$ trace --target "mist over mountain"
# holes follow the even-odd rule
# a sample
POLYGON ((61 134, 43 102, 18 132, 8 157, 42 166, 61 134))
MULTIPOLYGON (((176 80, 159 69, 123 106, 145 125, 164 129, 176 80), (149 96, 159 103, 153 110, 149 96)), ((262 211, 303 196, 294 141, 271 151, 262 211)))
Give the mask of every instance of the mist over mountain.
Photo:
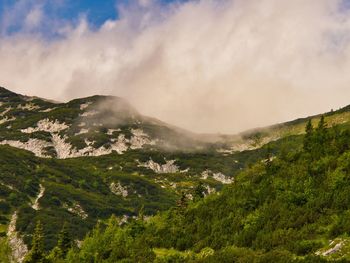
POLYGON ((76 0, 0 0, 0 263, 303 263, 350 262, 350 0, 76 0))
MULTIPOLYGON (((237 133, 245 130, 328 111, 348 104, 349 92, 349 8, 346 0, 318 0, 304 1, 254 0, 228 0, 176 1, 166 5, 161 1, 130 1, 126 4, 118 2, 116 10, 118 17, 107 17, 103 24, 93 25, 85 14, 72 20, 50 16, 50 5, 42 1, 27 0, 8 6, 3 16, 0 55, 1 84, 23 94, 29 94, 64 101, 96 94, 121 96, 129 101, 142 113, 199 133, 237 133)), ((51 5, 59 10, 69 4, 65 1, 52 1, 51 5)))

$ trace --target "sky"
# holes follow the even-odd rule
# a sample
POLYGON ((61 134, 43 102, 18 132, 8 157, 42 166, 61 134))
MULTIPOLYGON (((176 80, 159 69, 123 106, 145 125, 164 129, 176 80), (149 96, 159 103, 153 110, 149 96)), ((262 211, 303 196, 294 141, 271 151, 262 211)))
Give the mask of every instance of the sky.
POLYGON ((203 133, 233 133, 324 112, 350 104, 350 0, 344 0, 180 0, 102 0, 0 0, 0 85, 23 94, 39 96, 61 101, 98 94, 119 96, 125 98, 142 113, 190 130, 203 133))

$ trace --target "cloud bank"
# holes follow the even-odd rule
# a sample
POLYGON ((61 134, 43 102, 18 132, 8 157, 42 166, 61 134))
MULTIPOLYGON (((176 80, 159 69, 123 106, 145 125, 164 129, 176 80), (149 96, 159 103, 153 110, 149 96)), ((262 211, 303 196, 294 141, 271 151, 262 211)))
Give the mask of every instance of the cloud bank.
POLYGON ((142 113, 197 132, 210 132, 233 133, 258 126, 262 126, 324 111, 350 104, 350 15, 345 1, 329 0, 196 0, 165 5, 153 0, 134 1, 118 6, 118 20, 107 20, 100 28, 93 28, 82 14, 77 22, 63 21, 47 16, 44 10, 45 1, 28 1, 18 1, 18 5, 5 11, 0 19, 0 85, 21 93, 59 100, 64 100, 96 94, 110 94, 126 98, 142 113), (9 27, 21 28, 14 33, 9 33, 9 27))

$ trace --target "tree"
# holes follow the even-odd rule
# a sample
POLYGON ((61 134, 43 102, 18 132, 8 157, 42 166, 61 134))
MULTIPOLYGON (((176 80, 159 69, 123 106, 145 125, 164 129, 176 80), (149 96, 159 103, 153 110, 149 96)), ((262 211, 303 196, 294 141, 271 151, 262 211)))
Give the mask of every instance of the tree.
POLYGON ((317 140, 318 143, 323 144, 325 142, 326 136, 326 126, 324 118, 324 116, 321 116, 321 118, 318 124, 318 126, 316 130, 317 140))
POLYGON ((324 118, 324 116, 321 116, 321 118, 318 124, 315 134, 315 151, 314 149, 313 155, 318 159, 326 153, 327 144, 327 139, 328 139, 326 126, 324 118))
POLYGON ((306 133, 304 139, 304 143, 303 147, 306 152, 311 152, 312 146, 313 128, 313 126, 311 120, 310 118, 306 126, 305 131, 306 133))
POLYGON ((68 230, 67 224, 65 222, 63 226, 63 227, 58 236, 58 241, 56 246, 51 252, 48 258, 51 260, 58 259, 64 259, 66 256, 69 250, 72 246, 72 240, 70 237, 68 230))
POLYGON ((317 130, 320 131, 322 131, 326 129, 326 126, 324 116, 322 115, 320 120, 318 124, 317 130))
POLYGON ((37 221, 37 223, 34 231, 31 250, 29 252, 26 256, 23 262, 26 263, 40 263, 45 262, 45 256, 43 238, 44 240, 43 227, 40 221, 37 221))
POLYGON ((202 199, 203 197, 204 199, 205 191, 205 187, 204 187, 202 182, 199 182, 195 188, 194 191, 193 198, 194 196, 194 201, 197 201, 202 199))
POLYGON ((180 213, 183 213, 187 207, 188 205, 188 201, 185 193, 183 192, 182 191, 181 197, 176 203, 177 208, 180 213))

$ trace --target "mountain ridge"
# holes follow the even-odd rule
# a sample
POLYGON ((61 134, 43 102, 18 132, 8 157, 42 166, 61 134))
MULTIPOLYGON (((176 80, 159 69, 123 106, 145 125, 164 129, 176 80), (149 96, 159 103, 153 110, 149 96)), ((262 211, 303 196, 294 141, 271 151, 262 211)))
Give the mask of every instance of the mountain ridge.
POLYGON ((315 124, 323 114, 330 126, 350 121, 350 106, 346 106, 336 111, 301 118, 283 123, 253 129, 236 134, 207 134, 195 133, 164 122, 152 117, 142 115, 128 102, 124 99, 116 96, 105 96, 97 95, 71 100, 65 103, 53 103, 45 99, 21 95, 4 88, 0 88, 0 139, 3 144, 7 143, 13 146, 33 151, 37 156, 57 157, 57 150, 55 145, 60 145, 64 148, 71 148, 71 153, 58 154, 59 159, 89 155, 93 156, 110 153, 114 151, 121 153, 131 148, 140 148, 144 147, 159 148, 163 150, 198 151, 205 151, 209 148, 228 153, 240 151, 257 149, 269 142, 288 136, 302 134, 306 122, 311 118, 315 124), (41 132, 51 132, 47 129, 38 129, 30 135, 22 133, 31 128, 32 132, 39 125, 44 126, 61 126, 62 130, 56 130, 56 142, 51 140, 49 135, 41 132), (27 125, 16 124, 15 117, 20 117, 26 121, 30 117, 36 119, 27 125), (31 139, 35 147, 41 147, 40 151, 34 151, 31 145, 22 144, 24 139, 27 141, 31 139), (15 130, 4 128, 6 124, 14 123, 15 130), (30 111, 34 115, 41 112, 41 119, 37 116, 28 116, 30 111), (48 142, 43 143, 42 138, 48 142), (17 112, 13 111, 17 106, 17 112), (117 137, 122 134, 125 137, 117 137))

